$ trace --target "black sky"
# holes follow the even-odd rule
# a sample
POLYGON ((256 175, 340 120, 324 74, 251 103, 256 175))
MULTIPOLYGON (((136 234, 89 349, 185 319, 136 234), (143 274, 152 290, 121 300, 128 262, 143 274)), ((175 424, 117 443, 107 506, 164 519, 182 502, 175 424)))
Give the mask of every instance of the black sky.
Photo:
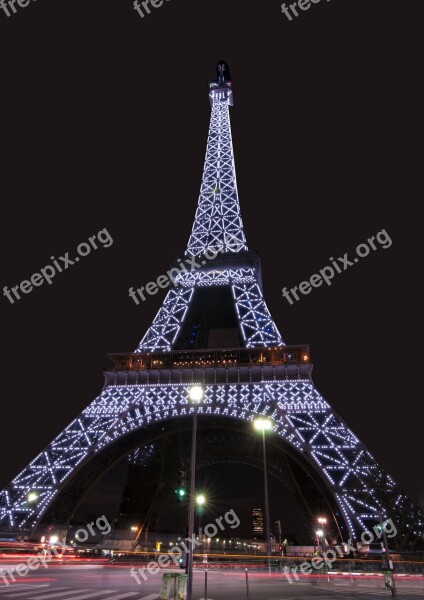
POLYGON ((423 492, 423 405, 421 387, 421 225, 415 209, 419 201, 417 135, 420 118, 418 47, 418 18, 393 0, 321 2, 290 23, 280 12, 279 3, 173 0, 141 20, 129 1, 38 0, 8 19, 0 13, 0 41, 2 61, 1 129, 2 267, 1 286, 15 286, 50 262, 49 257, 62 255, 106 227, 115 241, 110 248, 98 250, 55 278, 53 285, 37 288, 13 306, 1 295, 3 369, 0 435, 0 487, 4 486, 100 392, 108 352, 133 351, 156 313, 164 293, 136 306, 128 297, 129 286, 140 287, 168 270, 170 261, 185 248, 195 212, 203 164, 210 110, 206 83, 215 76, 216 61, 224 57, 232 70, 235 104, 231 114, 241 209, 249 246, 262 254, 265 297, 286 343, 310 343, 317 388, 416 503, 423 492), (282 286, 294 287, 328 264, 330 256, 341 256, 385 228, 393 241, 390 249, 377 251, 291 307, 281 296, 282 286))

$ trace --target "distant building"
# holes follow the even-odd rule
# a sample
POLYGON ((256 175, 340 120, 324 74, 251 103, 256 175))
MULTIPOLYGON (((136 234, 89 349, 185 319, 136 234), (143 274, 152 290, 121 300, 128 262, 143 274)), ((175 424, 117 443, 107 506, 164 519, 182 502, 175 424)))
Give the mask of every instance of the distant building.
POLYGON ((253 539, 261 540, 264 539, 264 521, 263 512, 261 508, 254 508, 252 512, 253 526, 253 539))

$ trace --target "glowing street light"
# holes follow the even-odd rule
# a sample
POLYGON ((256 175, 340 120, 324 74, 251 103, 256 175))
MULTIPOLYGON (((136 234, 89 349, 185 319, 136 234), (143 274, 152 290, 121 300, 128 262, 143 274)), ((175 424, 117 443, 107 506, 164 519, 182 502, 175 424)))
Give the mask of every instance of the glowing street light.
POLYGON ((321 527, 316 533, 318 537, 318 547, 319 545, 319 541, 322 537, 322 550, 324 550, 325 541, 324 534, 324 528, 323 526, 327 523, 327 519, 324 517, 318 517, 317 521, 321 526, 321 527))
POLYGON ((38 492, 30 492, 27 497, 27 501, 31 503, 31 502, 35 502, 39 497, 37 493, 38 492))
POLYGON ((196 498, 196 502, 198 506, 203 506, 206 502, 206 498, 203 494, 199 494, 196 498))
POLYGON ((254 426, 256 430, 260 431, 264 431, 271 430, 273 426, 273 422, 270 419, 266 418, 257 418, 255 419, 254 420, 254 426))
MULTIPOLYGON (((318 552, 320 549, 320 542, 324 535, 324 533, 323 529, 319 529, 314 533, 316 533, 318 545, 318 552)), ((323 548, 323 543, 322 545, 322 550, 323 548)))
POLYGON ((189 390, 189 399, 194 403, 200 403, 202 400, 204 396, 204 391, 202 386, 198 385, 193 385, 189 390))
POLYGON ((201 519, 204 512, 204 508, 207 501, 206 496, 203 494, 198 494, 196 497, 196 501, 198 517, 198 532, 201 537, 203 545, 203 554, 205 551, 205 538, 201 525, 201 519))

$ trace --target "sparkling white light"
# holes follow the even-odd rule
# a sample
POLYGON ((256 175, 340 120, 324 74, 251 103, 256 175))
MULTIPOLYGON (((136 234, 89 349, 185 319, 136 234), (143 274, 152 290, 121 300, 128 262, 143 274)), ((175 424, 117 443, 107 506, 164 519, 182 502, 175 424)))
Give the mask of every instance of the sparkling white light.
MULTIPOLYGON (((256 383, 204 385, 202 402, 195 407, 199 414, 221 416, 249 422, 258 417, 270 419, 273 423, 274 433, 301 453, 314 467, 323 479, 327 480, 349 527, 349 535, 356 539, 369 525, 369 521, 376 521, 381 504, 373 488, 378 480, 387 495, 393 494, 393 483, 357 438, 334 412, 309 380, 286 380, 256 383)), ((191 384, 109 386, 44 450, 0 493, 0 528, 4 530, 9 527, 24 528, 36 523, 77 466, 88 462, 91 457, 131 432, 148 425, 192 414, 194 407, 190 399, 191 384), (28 503, 28 493, 39 495, 37 501, 28 503)), ((400 511, 406 511, 413 530, 422 531, 423 516, 402 493, 399 497, 400 511)), ((389 517, 395 518, 393 507, 389 517)))

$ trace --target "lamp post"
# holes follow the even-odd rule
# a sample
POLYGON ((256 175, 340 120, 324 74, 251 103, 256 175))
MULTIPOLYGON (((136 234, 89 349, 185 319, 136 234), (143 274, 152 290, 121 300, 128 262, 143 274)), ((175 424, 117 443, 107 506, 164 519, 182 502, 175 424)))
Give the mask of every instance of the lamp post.
POLYGON ((198 522, 199 532, 198 530, 199 535, 201 534, 200 530, 201 526, 201 517, 203 513, 205 504, 206 504, 206 497, 202 494, 198 494, 196 497, 196 502, 198 515, 199 517, 198 522))
POLYGON ((271 564, 270 560, 271 554, 270 526, 269 505, 267 470, 266 451, 265 432, 272 429, 272 420, 265 418, 258 418, 254 420, 254 426, 257 431, 262 431, 263 451, 264 484, 265 508, 265 519, 266 539, 266 543, 268 559, 268 566, 269 574, 271 574, 271 564))
POLYGON ((198 516, 198 533, 202 540, 203 544, 203 554, 204 552, 204 536, 201 523, 201 517, 203 513, 204 507, 206 503, 206 497, 202 494, 198 494, 196 497, 196 501, 198 516))
POLYGON ((320 529, 316 531, 317 541, 318 549, 318 553, 320 550, 320 540, 324 534, 323 530, 321 529, 320 529))
MULTIPOLYGON (((198 385, 193 385, 189 390, 189 401, 194 405, 193 414, 192 441, 191 452, 190 475, 189 515, 188 516, 188 539, 193 540, 194 531, 195 495, 195 480, 196 458, 197 430, 197 405, 203 400, 204 394, 204 390, 202 386, 198 385)), ((189 551, 187 555, 187 600, 192 600, 193 578, 193 544, 189 542, 189 551)))
POLYGON ((325 532, 324 525, 328 524, 327 523, 327 519, 324 517, 319 517, 317 520, 320 525, 321 537, 323 538, 322 543, 322 551, 326 550, 325 549, 325 532))

